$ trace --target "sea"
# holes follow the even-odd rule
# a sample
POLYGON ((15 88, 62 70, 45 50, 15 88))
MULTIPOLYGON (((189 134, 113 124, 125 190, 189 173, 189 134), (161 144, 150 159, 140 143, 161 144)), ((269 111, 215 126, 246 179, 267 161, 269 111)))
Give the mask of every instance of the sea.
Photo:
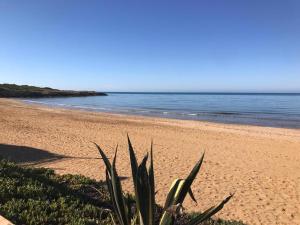
POLYGON ((137 115, 188 120, 208 121, 220 123, 241 124, 264 126, 290 128, 300 129, 300 94, 292 93, 149 93, 107 92, 108 96, 74 97, 43 98, 22 99, 28 103, 35 103, 47 105, 53 107, 59 107, 111 113, 137 115))

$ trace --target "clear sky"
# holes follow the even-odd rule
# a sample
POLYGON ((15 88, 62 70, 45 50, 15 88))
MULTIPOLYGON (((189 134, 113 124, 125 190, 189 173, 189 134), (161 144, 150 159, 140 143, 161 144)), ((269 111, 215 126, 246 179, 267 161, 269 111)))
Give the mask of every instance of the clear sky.
POLYGON ((0 83, 28 84, 67 89, 84 89, 106 91, 217 91, 300 92, 300 0, 248 0, 250 1, 238 0, 153 1, 127 1, 109 0, 105 1, 47 0, 26 1, 0 0, 0 83))

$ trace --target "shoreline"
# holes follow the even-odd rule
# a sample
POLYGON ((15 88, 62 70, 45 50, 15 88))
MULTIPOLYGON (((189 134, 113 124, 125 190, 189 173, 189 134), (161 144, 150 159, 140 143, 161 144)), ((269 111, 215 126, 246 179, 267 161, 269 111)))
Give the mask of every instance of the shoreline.
MULTIPOLYGON (((189 118, 191 114, 187 114, 186 117, 175 116, 175 115, 172 116, 170 112, 164 112, 160 114, 151 113, 135 113, 134 111, 130 112, 130 110, 124 111, 124 112, 109 110, 104 111, 97 108, 88 107, 80 106, 71 106, 63 104, 52 104, 39 101, 30 100, 24 99, 12 99, 15 100, 20 101, 26 104, 52 108, 58 109, 77 110, 85 112, 91 112, 103 114, 118 115, 131 116, 135 117, 150 118, 154 118, 172 120, 187 121, 191 121, 203 123, 216 124, 245 126, 256 127, 276 128, 285 129, 300 130, 300 125, 275 124, 276 119, 270 119, 274 121, 267 123, 268 120, 260 118, 255 122, 250 122, 253 118, 248 118, 243 120, 240 114, 229 114, 229 115, 236 116, 235 121, 228 119, 206 119, 202 118, 196 119, 191 117, 189 118), (258 123, 259 120, 262 123, 258 123)), ((227 115, 226 113, 212 113, 209 117, 215 116, 215 117, 223 115, 227 115)), ((197 114, 192 114, 193 116, 197 114)))
POLYGON ((97 115, 101 116, 110 117, 122 118, 128 120, 133 120, 149 122, 156 122, 165 125, 176 126, 180 126, 188 128, 193 128, 198 126, 196 125, 214 128, 218 128, 223 129, 229 131, 253 132, 257 132, 261 134, 268 134, 269 129, 273 134, 281 136, 286 136, 291 137, 300 138, 300 129, 298 128, 277 127, 258 125, 251 124, 229 123, 200 120, 185 119, 169 118, 165 117, 153 116, 130 114, 114 112, 105 112, 80 108, 76 108, 60 106, 54 106, 43 103, 38 103, 34 102, 30 103, 27 103, 22 100, 16 99, 6 99, 18 102, 22 104, 35 107, 40 109, 49 110, 51 109, 59 111, 64 112, 89 114, 97 116, 97 115))
POLYGON ((236 193, 232 201, 216 216, 226 219, 241 220, 248 224, 300 224, 300 168, 299 164, 300 158, 300 130, 292 129, 218 123, 116 114, 50 107, 26 103, 12 99, 0 99, 0 146, 15 146, 0 152, 9 156, 20 163, 51 168, 60 174, 82 174, 98 180, 104 178, 104 167, 97 151, 92 142, 98 143, 109 156, 113 156, 114 148, 119 143, 117 167, 126 191, 131 191, 131 185, 128 152, 125 134, 129 133, 137 153, 139 161, 150 148, 151 139, 154 139, 154 162, 158 203, 162 204, 165 199, 165 194, 174 178, 185 177, 202 152, 206 152, 205 160, 199 176, 193 185, 194 196, 199 200, 198 206, 188 198, 183 205, 190 211, 198 211, 218 202, 225 196, 232 192, 236 193), (27 146, 27 149, 17 148, 16 146, 27 146))

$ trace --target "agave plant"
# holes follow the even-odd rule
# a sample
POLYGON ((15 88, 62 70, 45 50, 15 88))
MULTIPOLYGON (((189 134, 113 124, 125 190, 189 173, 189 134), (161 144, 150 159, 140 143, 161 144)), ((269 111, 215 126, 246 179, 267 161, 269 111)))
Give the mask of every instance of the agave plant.
MULTIPOLYGON (((142 225, 155 225, 155 210, 156 206, 155 197, 155 186, 153 162, 153 144, 151 144, 150 155, 150 162, 147 170, 148 153, 139 165, 129 137, 128 137, 128 143, 133 182, 135 194, 134 200, 130 199, 129 196, 124 196, 120 179, 117 173, 116 167, 117 147, 116 148, 114 159, 111 163, 101 148, 96 144, 97 147, 106 167, 106 181, 110 195, 114 211, 119 225, 133 225, 137 224, 142 225)), ((185 179, 176 179, 172 184, 163 208, 163 213, 159 221, 159 225, 173 225, 178 214, 183 208, 182 205, 187 194, 196 202, 196 200, 191 189, 191 186, 199 171, 203 162, 204 154, 203 154, 190 173, 185 179)), ((225 204, 229 201, 232 196, 231 194, 219 204, 208 209, 189 221, 186 225, 197 225, 208 219, 222 209, 225 204)))

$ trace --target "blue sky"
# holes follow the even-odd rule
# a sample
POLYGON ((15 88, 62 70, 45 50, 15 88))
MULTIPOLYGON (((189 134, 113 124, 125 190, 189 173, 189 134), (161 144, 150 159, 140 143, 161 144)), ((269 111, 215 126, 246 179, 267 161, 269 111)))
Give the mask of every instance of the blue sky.
POLYGON ((46 86, 67 89, 84 89, 110 91, 213 91, 300 92, 300 0, 264 1, 223 0, 191 1, 108 1, 45 0, 29 1, 0 0, 0 82, 46 86))

